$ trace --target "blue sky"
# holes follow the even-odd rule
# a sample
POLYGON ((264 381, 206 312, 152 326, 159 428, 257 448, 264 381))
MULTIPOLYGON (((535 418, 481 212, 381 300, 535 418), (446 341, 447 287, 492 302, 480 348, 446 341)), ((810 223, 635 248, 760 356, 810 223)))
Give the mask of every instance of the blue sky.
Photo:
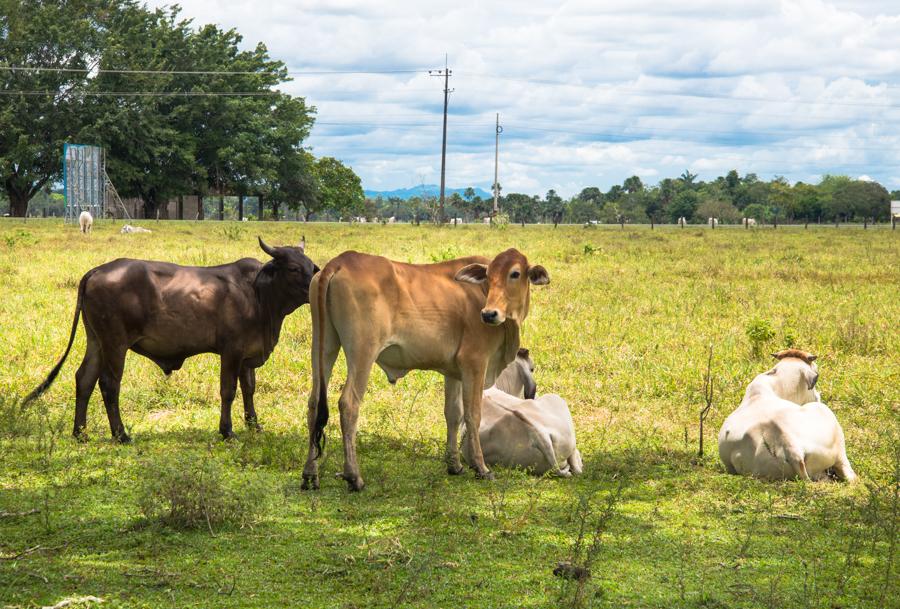
POLYGON ((181 0, 184 16, 239 29, 248 47, 261 41, 297 75, 283 90, 304 97, 318 108, 317 124, 308 143, 317 155, 333 155, 355 168, 367 189, 382 190, 439 182, 443 80, 427 76, 426 69, 442 68, 446 52, 452 69, 448 145, 447 184, 453 186, 478 185, 488 190, 493 179, 494 116, 499 111, 504 130, 501 140, 500 181, 505 192, 545 193, 551 187, 567 197, 587 186, 608 187, 635 173, 650 184, 688 169, 707 180, 731 170, 812 182, 827 172, 871 177, 893 190, 900 186, 900 2, 803 0, 724 2, 720 0, 527 2, 363 2, 352 0, 272 1, 252 4, 235 0, 181 0), (302 72, 419 70, 386 74, 306 74, 302 72))

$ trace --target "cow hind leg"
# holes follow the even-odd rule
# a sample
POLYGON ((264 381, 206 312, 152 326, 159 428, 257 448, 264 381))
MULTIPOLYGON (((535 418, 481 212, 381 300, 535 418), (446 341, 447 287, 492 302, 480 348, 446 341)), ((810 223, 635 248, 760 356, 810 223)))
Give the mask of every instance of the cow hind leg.
MULTIPOLYGON (((333 368, 340 350, 340 343, 337 334, 332 326, 325 323, 324 342, 322 353, 323 361, 319 362, 314 354, 312 374, 313 381, 308 403, 308 429, 309 433, 308 456, 303 472, 303 480, 301 488, 305 490, 315 490, 319 488, 318 464, 318 454, 315 431, 320 408, 327 408, 327 391, 333 368)), ((314 337, 313 353, 315 354, 318 346, 315 342, 317 337, 314 337)))
POLYGON ((340 419, 344 451, 344 464, 342 476, 347 483, 351 491, 359 491, 364 488, 364 484, 357 461, 356 448, 356 438, 359 410, 375 358, 374 354, 366 354, 366 357, 354 357, 352 361, 348 361, 348 377, 339 400, 340 419))
POLYGON ((464 470, 460 457, 458 435, 463 420, 462 385, 460 381, 445 376, 445 399, 444 410, 447 429, 447 441, 445 457, 448 474, 453 475, 460 475, 464 470))
POLYGON ((262 428, 258 421, 257 415, 254 405, 254 397, 256 381, 254 368, 244 366, 241 370, 239 376, 240 386, 244 407, 245 423, 248 429, 262 432, 262 428))
POLYGON ((125 348, 105 348, 103 352, 103 358, 99 378, 100 387, 103 398, 112 435, 114 439, 121 443, 128 443, 132 441, 126 431, 120 415, 119 400, 121 381, 123 375, 126 352, 125 348))
POLYGON ((84 358, 76 373, 76 400, 73 433, 75 438, 82 441, 86 440, 87 411, 90 398, 96 386, 101 370, 102 358, 99 343, 89 331, 87 337, 87 346, 84 358))

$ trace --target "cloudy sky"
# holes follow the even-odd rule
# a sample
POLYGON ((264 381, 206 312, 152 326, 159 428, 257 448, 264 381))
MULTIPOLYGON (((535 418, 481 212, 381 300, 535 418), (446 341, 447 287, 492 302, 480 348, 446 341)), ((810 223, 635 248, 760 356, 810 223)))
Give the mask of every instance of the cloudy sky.
POLYGON ((816 181, 824 172, 872 177, 891 189, 900 188, 900 5, 895 1, 751 0, 730 3, 719 0, 606 0, 555 2, 288 0, 180 0, 184 16, 239 29, 248 47, 260 41, 295 74, 284 90, 304 97, 319 110, 310 145, 316 155, 333 155, 353 167, 367 189, 382 190, 439 182, 443 79, 428 76, 428 69, 442 69, 446 52, 452 72, 448 136, 447 185, 455 187, 478 185, 489 191, 493 178, 495 112, 501 119, 500 178, 504 191, 542 194, 552 187, 567 197, 588 186, 608 187, 635 173, 648 184, 689 170, 708 180, 733 168, 768 178, 781 174, 791 180, 816 181))

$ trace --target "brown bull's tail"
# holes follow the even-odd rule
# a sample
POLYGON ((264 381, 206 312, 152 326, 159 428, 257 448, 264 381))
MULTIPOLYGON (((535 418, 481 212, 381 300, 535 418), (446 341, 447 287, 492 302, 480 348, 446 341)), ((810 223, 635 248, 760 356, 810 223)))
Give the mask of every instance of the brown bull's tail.
POLYGON ((83 297, 87 281, 93 273, 93 270, 85 274, 81 279, 78 290, 76 307, 69 340, 65 352, 44 381, 25 397, 22 403, 23 407, 42 395, 53 383, 65 361, 72 347, 77 329, 78 323, 83 306, 83 297))
POLYGON ((329 417, 329 411, 327 401, 327 386, 328 382, 324 374, 324 348, 326 324, 329 323, 327 317, 327 287, 336 270, 328 264, 319 272, 316 299, 310 306, 315 309, 314 316, 312 366, 314 376, 313 381, 313 394, 315 413, 315 423, 311 433, 312 439, 316 447, 316 460, 320 457, 324 449, 325 439, 325 430, 329 417))

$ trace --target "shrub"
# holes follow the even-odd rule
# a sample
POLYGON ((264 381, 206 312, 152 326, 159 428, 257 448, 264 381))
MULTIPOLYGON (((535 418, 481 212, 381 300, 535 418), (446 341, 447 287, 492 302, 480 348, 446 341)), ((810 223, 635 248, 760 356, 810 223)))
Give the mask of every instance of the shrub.
POLYGON ((430 256, 431 262, 437 263, 461 257, 463 254, 459 247, 451 245, 439 250, 435 253, 431 253, 430 256))
POLYGON ((752 350, 754 355, 758 356, 762 353, 764 348, 775 336, 775 331, 770 321, 766 319, 755 318, 748 323, 745 331, 747 336, 750 341, 752 350))
POLYGON ((138 506, 142 514, 149 520, 156 520, 170 527, 187 529, 206 527, 212 532, 214 526, 229 524, 243 526, 256 520, 266 507, 265 498, 270 495, 258 480, 254 480, 246 474, 228 474, 220 463, 209 457, 198 458, 194 455, 181 455, 163 463, 143 461, 140 487, 138 495, 138 506))
POLYGON ((236 241, 241 239, 243 235, 244 231, 240 226, 236 225, 226 225, 222 230, 223 236, 231 241, 236 241))

